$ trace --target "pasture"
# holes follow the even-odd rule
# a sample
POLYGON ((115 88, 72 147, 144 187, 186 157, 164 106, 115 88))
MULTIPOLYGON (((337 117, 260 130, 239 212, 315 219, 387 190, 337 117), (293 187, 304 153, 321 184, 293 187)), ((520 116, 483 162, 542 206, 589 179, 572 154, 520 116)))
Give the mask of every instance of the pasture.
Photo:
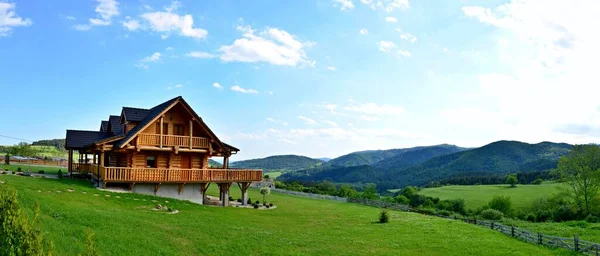
MULTIPOLYGON (((16 188, 21 203, 31 215, 34 202, 40 203, 40 220, 45 237, 53 241, 56 255, 76 255, 85 251, 83 242, 86 230, 94 231, 95 243, 101 255, 322 255, 546 255, 574 255, 570 252, 546 248, 522 242, 485 228, 456 221, 404 212, 391 212, 391 222, 386 224, 376 223, 380 209, 354 204, 304 198, 274 193, 269 198, 278 208, 271 210, 262 210, 203 206, 183 201, 126 193, 115 193, 94 189, 87 181, 62 180, 0 175, 1 185, 16 188), (158 203, 180 210, 178 214, 153 211, 153 207, 158 203)), ((260 200, 260 195, 256 189, 250 189, 251 200, 260 200)), ((232 186, 232 197, 237 198, 240 194, 236 186, 232 186)), ((209 190, 209 194, 218 195, 214 183, 209 190)))

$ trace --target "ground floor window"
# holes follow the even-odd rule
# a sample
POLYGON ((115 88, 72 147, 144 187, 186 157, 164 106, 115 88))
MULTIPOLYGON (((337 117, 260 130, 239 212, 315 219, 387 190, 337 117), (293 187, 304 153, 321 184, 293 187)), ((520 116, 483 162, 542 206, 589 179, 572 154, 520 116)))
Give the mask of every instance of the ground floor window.
POLYGON ((146 161, 147 168, 156 168, 156 157, 154 156, 147 156, 146 161))

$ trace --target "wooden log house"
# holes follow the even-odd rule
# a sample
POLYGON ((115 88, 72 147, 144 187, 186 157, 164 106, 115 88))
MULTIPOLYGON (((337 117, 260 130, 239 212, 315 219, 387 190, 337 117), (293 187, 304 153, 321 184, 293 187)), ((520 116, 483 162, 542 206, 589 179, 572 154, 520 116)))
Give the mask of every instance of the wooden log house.
POLYGON ((223 206, 228 206, 229 190, 233 183, 237 183, 242 191, 243 205, 247 202, 247 190, 251 183, 262 180, 262 170, 236 169, 229 169, 229 157, 240 150, 221 141, 186 102, 180 95, 150 109, 123 107, 120 115, 110 116, 108 120, 102 121, 99 131, 67 130, 65 148, 69 151, 68 166, 69 172, 90 173, 100 187, 111 183, 126 184, 132 192, 143 193, 189 200, 203 204, 207 187, 216 182, 220 191, 220 199, 223 206), (223 157, 223 168, 209 168, 208 162, 211 157, 223 157), (73 151, 79 151, 79 159, 74 162, 73 151))

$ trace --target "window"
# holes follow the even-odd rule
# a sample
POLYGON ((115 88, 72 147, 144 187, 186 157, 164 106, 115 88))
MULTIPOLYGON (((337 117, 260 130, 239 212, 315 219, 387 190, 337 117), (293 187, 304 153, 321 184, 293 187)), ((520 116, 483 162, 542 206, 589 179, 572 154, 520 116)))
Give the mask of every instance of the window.
POLYGON ((174 125, 174 134, 176 135, 183 136, 184 134, 184 125, 179 124, 175 124, 177 125, 174 125))
MULTIPOLYGON (((168 123, 163 123, 163 134, 168 134, 168 123)), ((160 134, 160 123, 159 121, 156 125, 156 134, 160 134)))
POLYGON ((147 168, 156 168, 156 160, 155 156, 147 156, 146 162, 147 168))

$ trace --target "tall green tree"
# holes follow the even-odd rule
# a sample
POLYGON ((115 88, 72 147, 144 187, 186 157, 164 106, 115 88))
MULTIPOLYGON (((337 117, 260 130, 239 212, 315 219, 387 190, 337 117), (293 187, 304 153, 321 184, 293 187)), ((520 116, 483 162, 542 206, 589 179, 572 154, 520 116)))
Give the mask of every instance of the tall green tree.
POLYGON ((7 153, 5 156, 4 162, 5 160, 5 165, 10 165, 10 155, 7 153))
POLYGON ((593 145, 576 145, 568 155, 559 159, 557 170, 563 180, 565 180, 569 190, 575 201, 580 212, 586 215, 590 214, 592 208, 595 203, 594 200, 600 188, 600 147, 593 145))
POLYGON ((511 187, 516 187, 516 185, 518 182, 517 174, 511 174, 507 176, 506 182, 508 185, 509 183, 511 187))
POLYGON ((377 192, 376 184, 370 183, 368 184, 367 184, 360 196, 362 198, 368 199, 372 200, 379 199, 379 195, 377 192))

